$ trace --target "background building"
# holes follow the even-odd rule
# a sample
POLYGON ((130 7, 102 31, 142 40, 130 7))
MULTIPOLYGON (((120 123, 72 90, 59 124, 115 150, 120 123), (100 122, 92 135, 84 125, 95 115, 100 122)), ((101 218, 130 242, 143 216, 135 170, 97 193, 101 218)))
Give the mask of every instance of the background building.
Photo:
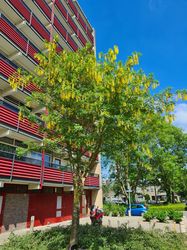
MULTIPOLYGON (((34 218, 34 226, 41 225, 57 222, 71 218, 72 207, 73 203, 72 174, 63 160, 56 155, 45 154, 43 158, 41 153, 36 152, 32 152, 25 157, 18 158, 15 153, 16 147, 21 145, 26 141, 42 141, 43 135, 39 133, 37 125, 33 126, 27 120, 21 121, 18 119, 19 105, 24 105, 25 97, 37 88, 32 84, 24 88, 14 91, 9 87, 8 78, 19 66, 31 72, 37 64, 34 54, 40 52, 45 53, 43 40, 50 40, 51 27, 54 35, 58 35, 59 39, 58 46, 58 51, 65 49, 73 51, 83 47, 88 42, 95 46, 93 29, 81 9, 77 1, 69 0, 1 0, 0 7, 0 29, 1 33, 0 38, 0 231, 10 230, 16 228, 30 227, 31 217, 34 218)), ((80 202, 81 210, 81 216, 86 215, 91 204, 102 205, 102 192, 100 186, 101 171, 99 161, 93 170, 93 174, 86 178, 85 183, 85 192, 80 202)), ((43 111, 37 107, 33 107, 32 111, 39 114, 43 111)))

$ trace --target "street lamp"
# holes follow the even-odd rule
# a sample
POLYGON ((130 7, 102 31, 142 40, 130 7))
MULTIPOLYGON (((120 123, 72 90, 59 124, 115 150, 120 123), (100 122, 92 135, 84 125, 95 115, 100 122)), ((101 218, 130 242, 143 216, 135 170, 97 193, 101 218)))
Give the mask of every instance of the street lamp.
POLYGON ((131 191, 130 187, 129 180, 127 180, 127 189, 128 195, 129 203, 128 216, 131 216, 131 194, 130 196, 131 191))

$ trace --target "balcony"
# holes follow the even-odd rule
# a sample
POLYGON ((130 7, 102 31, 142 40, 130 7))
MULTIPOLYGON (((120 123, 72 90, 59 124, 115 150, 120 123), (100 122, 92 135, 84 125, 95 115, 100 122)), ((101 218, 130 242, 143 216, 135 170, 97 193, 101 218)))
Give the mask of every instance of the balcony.
MULTIPOLYGON (((24 2, 19 0, 17 1, 11 0, 7 0, 7 2, 11 5, 13 9, 17 11, 24 21, 24 18, 27 22, 27 24, 28 28, 22 28, 27 37, 31 37, 29 38, 36 43, 37 40, 38 47, 41 47, 41 40, 36 37, 36 34, 44 40, 44 39, 48 41, 50 40, 50 33, 44 25, 31 10, 24 2), (32 28, 34 32, 30 32, 32 31, 32 28)), ((59 46, 61 47, 60 44, 59 46)), ((61 49, 62 51, 62 48, 61 49)))
MULTIPOLYGON (((67 38, 71 36, 70 35, 66 29, 63 25, 59 20, 55 14, 54 19, 54 26, 55 28, 63 38, 70 46, 73 50, 74 51, 75 51, 79 48, 73 39, 69 39, 67 38)), ((41 10, 45 15, 50 22, 51 19, 51 10, 50 8, 44 0, 35 0, 34 2, 41 10)))
POLYGON ((63 4, 60 0, 56 0, 55 3, 55 7, 56 5, 57 9, 61 14, 65 20, 68 25, 69 23, 69 25, 73 31, 77 36, 78 40, 80 41, 83 46, 85 46, 87 42, 86 38, 83 35, 81 31, 77 26, 70 14, 69 14, 67 10, 63 4))
POLYGON ((34 136, 40 139, 43 138, 43 134, 39 131, 39 126, 36 124, 31 124, 27 119, 21 120, 19 120, 18 115, 19 109, 8 103, 3 101, 0 101, 0 123, 5 126, 7 126, 10 128, 12 128, 18 132, 23 132, 29 135, 34 136))
MULTIPOLYGON (((2 55, 0 53, 0 75, 7 80, 8 80, 9 77, 16 71, 18 67, 13 63, 2 55)), ((23 89, 27 90, 26 91, 30 93, 34 91, 39 91, 39 89, 33 84, 31 83, 23 89)))
POLYGON ((71 9, 77 18, 78 21, 81 25, 87 34, 92 44, 94 43, 94 38, 91 31, 87 26, 81 15, 77 9, 73 1, 71 0, 69 0, 67 1, 71 9))
MULTIPOLYGON (((73 178, 71 170, 66 167, 59 167, 60 169, 55 168, 58 166, 45 162, 45 166, 46 167, 42 168, 42 161, 31 158, 25 157, 18 158, 13 152, 8 152, 0 150, 0 179, 6 181, 19 182, 23 181, 29 184, 30 183, 41 184, 42 180, 43 185, 47 185, 62 186, 71 185, 72 187, 73 182, 73 178)), ((88 176, 85 181, 85 188, 89 187, 92 188, 99 188, 99 175, 94 175, 92 176, 88 176)))
POLYGON ((36 63, 38 62, 37 59, 34 58, 34 54, 39 53, 39 50, 16 28, 2 13, 0 16, 0 30, 6 39, 7 39, 12 43, 16 45, 16 47, 20 49, 24 54, 28 56, 36 63))

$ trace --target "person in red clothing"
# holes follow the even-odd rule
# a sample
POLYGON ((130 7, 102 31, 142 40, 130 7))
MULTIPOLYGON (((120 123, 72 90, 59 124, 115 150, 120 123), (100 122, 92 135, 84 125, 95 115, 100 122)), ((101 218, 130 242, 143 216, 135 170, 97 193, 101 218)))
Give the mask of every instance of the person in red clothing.
POLYGON ((92 225, 97 225, 95 224, 102 225, 102 221, 103 217, 104 214, 102 209, 99 209, 99 207, 97 207, 94 205, 92 205, 90 211, 90 217, 92 225))

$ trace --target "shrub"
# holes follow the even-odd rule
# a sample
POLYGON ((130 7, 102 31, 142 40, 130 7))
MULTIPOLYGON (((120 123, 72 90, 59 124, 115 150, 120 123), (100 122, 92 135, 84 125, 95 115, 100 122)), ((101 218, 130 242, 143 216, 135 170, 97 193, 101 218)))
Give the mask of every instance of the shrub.
MULTIPOLYGON (((122 227, 117 228, 105 227, 94 227, 89 225, 79 226, 79 236, 78 249, 97 250, 138 250, 169 250, 173 249, 182 250, 186 250, 187 245, 187 240, 186 235, 181 234, 172 232, 150 231, 143 231, 141 228, 137 229, 122 227)), ((65 250, 69 241, 70 227, 63 228, 59 227, 58 228, 54 228, 44 232, 37 231, 31 234, 28 234, 24 236, 12 236, 9 241, 0 248, 2 250, 65 250)))
POLYGON ((173 210, 169 210, 168 209, 167 214, 170 220, 173 220, 175 211, 173 210))
POLYGON ((156 213, 156 219, 160 221, 158 222, 165 222, 167 217, 167 212, 165 211, 160 211, 156 213))
POLYGON ((153 205, 149 205, 149 210, 154 211, 152 210, 156 211, 155 210, 157 211, 160 210, 158 211, 162 210, 166 211, 167 210, 180 211, 184 211, 185 209, 185 204, 183 203, 175 203, 177 204, 173 204, 159 205, 161 204, 153 205))
POLYGON ((107 203, 108 204, 104 204, 104 215, 108 216, 108 214, 109 216, 111 212, 112 216, 116 216, 121 215, 119 216, 124 216, 125 210, 125 206, 120 204, 119 206, 119 204, 107 203))
POLYGON ((183 213, 181 212, 175 211, 177 212, 174 212, 173 216, 173 220, 177 223, 180 223, 182 221, 183 213))
POLYGON ((143 218, 147 221, 152 221, 150 220, 154 219, 155 215, 154 217, 154 213, 147 211, 149 212, 144 213, 143 218))

